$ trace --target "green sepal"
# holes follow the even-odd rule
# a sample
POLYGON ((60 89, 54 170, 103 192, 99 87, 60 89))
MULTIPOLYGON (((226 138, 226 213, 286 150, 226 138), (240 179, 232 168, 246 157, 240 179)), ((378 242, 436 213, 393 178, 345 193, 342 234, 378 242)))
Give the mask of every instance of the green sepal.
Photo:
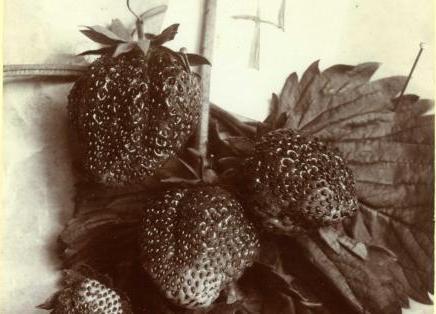
POLYGON ((114 46, 108 46, 110 47, 105 47, 98 49, 92 50, 88 50, 83 52, 79 54, 78 55, 78 56, 91 55, 98 55, 109 54, 113 54, 114 51, 116 47, 114 46))
POLYGON ((159 35, 156 35, 148 33, 145 34, 145 38, 151 40, 151 45, 154 46, 160 46, 166 42, 173 40, 178 31, 179 24, 172 24, 172 25, 163 30, 159 35))
POLYGON ((116 34, 110 30, 104 27, 97 25, 94 26, 84 26, 88 29, 82 30, 80 30, 83 34, 95 42, 105 45, 114 45, 123 42, 127 42, 121 38, 116 34))
POLYGON ((193 66, 203 65, 207 65, 211 66, 211 65, 210 61, 206 58, 200 55, 196 54, 186 53, 186 56, 188 60, 190 65, 193 66))

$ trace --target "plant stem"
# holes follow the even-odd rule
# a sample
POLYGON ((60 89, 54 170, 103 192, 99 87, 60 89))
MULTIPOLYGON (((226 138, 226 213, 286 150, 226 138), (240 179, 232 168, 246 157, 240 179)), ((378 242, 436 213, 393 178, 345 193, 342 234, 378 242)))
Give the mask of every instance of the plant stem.
MULTIPOLYGON (((209 123, 209 109, 210 105, 209 100, 210 90, 211 70, 210 66, 202 65, 200 71, 202 79, 202 104, 201 115, 198 134, 197 137, 197 148, 204 161, 207 160, 208 129, 209 123)), ((206 0, 203 15, 203 23, 202 27, 203 31, 200 49, 200 54, 207 58, 210 62, 212 58, 215 33, 216 16, 217 0, 206 0)))
POLYGON ((35 76, 52 76, 75 77, 80 76, 87 68, 89 66, 77 65, 55 64, 21 64, 17 65, 3 65, 3 72, 4 78, 24 77, 35 76))
POLYGON ((136 25, 138 40, 140 40, 144 39, 143 20, 139 19, 136 21, 136 25))

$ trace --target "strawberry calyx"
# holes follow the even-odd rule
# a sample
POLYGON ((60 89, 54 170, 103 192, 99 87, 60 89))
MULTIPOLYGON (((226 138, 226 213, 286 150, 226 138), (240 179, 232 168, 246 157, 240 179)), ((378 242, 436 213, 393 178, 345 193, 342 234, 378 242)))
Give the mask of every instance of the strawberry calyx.
POLYGON ((166 42, 174 39, 176 34, 178 30, 179 24, 172 24, 172 25, 163 30, 159 35, 152 34, 150 33, 146 33, 144 34, 145 38, 151 41, 151 46, 160 46, 166 42))
MULTIPOLYGON (((89 50, 81 53, 80 55, 111 54, 115 57, 128 52, 136 48, 138 48, 146 55, 150 46, 159 46, 168 41, 173 40, 177 31, 179 24, 174 24, 167 28, 160 34, 151 36, 149 34, 143 38, 139 35, 136 41, 119 19, 114 19, 111 25, 107 28, 100 26, 84 26, 87 28, 80 31, 90 39, 97 43, 104 45, 102 48, 94 50, 89 50)), ((142 32, 138 32, 138 34, 143 34, 142 32)), ((137 24, 142 24, 142 22, 137 24)))
MULTIPOLYGON (((173 24, 166 28, 159 34, 144 33, 142 29, 143 21, 141 17, 138 17, 136 33, 138 34, 137 39, 132 38, 135 32, 130 32, 119 19, 113 19, 111 25, 107 28, 99 25, 91 26, 83 26, 86 28, 79 31, 93 41, 102 45, 99 49, 83 51, 79 56, 90 55, 98 55, 109 54, 114 58, 138 48, 146 55, 150 47, 162 47, 163 44, 174 39, 178 30, 179 24, 173 24)), ((210 65, 210 62, 204 57, 200 55, 185 52, 185 49, 179 52, 175 52, 167 48, 174 55, 181 60, 187 69, 191 66, 196 66, 205 64, 210 65)))

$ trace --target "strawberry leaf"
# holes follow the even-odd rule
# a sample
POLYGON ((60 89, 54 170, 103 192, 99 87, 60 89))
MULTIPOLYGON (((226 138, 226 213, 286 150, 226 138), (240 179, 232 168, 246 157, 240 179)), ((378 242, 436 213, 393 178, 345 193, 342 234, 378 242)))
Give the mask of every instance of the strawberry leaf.
MULTIPOLYGON (((352 307, 358 312, 373 313, 401 313, 401 307, 405 307, 409 304, 406 292, 407 282, 402 271, 395 258, 387 251, 374 246, 366 246, 365 252, 365 257, 359 254, 354 254, 355 248, 351 249, 342 245, 338 245, 336 250, 332 250, 330 245, 318 237, 307 237, 298 239, 305 256, 308 262, 313 263, 330 281, 334 283, 334 288, 338 290, 352 307)), ((340 235, 341 238, 346 238, 346 235, 340 235)), ((355 240, 349 239, 350 243, 355 240)))
POLYGON ((373 81, 369 81, 379 64, 369 63, 353 66, 336 65, 320 73, 316 62, 305 73, 299 83, 295 73, 288 78, 279 98, 279 109, 272 113, 276 121, 280 112, 287 112, 287 126, 324 139, 341 151, 353 172, 356 180, 360 211, 355 218, 344 224, 348 238, 333 238, 322 233, 321 240, 310 239, 301 244, 310 259, 320 261, 317 266, 336 286, 355 309, 364 308, 376 313, 400 313, 400 307, 406 305, 406 295, 425 303, 430 302, 427 293, 433 291, 433 248, 434 124, 434 115, 422 115, 433 107, 433 102, 411 95, 395 98, 405 84, 405 77, 392 77, 373 81))
POLYGON ((98 43, 105 45, 113 45, 118 43, 125 42, 125 40, 124 40, 114 33, 108 29, 104 27, 96 25, 91 27, 87 26, 85 27, 88 28, 84 30, 80 30, 83 34, 92 40, 98 43))
POLYGON ((273 285, 277 283, 283 283, 282 279, 270 272, 269 268, 259 265, 257 265, 247 270, 241 279, 238 283, 240 301, 236 304, 247 313, 254 313, 258 314, 263 313, 283 313, 290 314, 297 313, 295 310, 294 300, 289 296, 281 292, 279 287, 273 285))
POLYGON ((131 38, 130 33, 129 31, 119 19, 113 19, 109 29, 120 38, 126 41, 129 41, 131 38))
POLYGON ((224 140, 224 141, 229 144, 230 147, 235 150, 235 154, 238 156, 239 155, 247 155, 251 154, 254 150, 254 142, 250 139, 246 137, 229 137, 224 140))
POLYGON ((145 20, 157 15, 165 13, 167 10, 167 6, 165 5, 160 5, 146 11, 139 16, 140 19, 144 21, 145 20))
MULTIPOLYGON (((299 273, 308 282, 319 281, 339 293, 341 301, 334 297, 336 303, 344 303, 358 312, 366 311, 372 313, 401 313, 401 307, 407 306, 407 297, 429 304, 428 292, 433 292, 433 241, 434 225, 433 221, 434 183, 434 116, 424 114, 433 108, 433 102, 410 94, 395 98, 405 84, 405 77, 393 77, 369 81, 379 65, 375 63, 367 63, 356 66, 337 65, 321 72, 316 61, 304 74, 300 81, 295 73, 289 76, 278 99, 273 97, 270 116, 265 120, 266 129, 276 128, 284 122, 285 126, 297 129, 301 132, 319 137, 341 151, 355 177, 360 209, 356 216, 343 224, 344 231, 320 230, 320 235, 308 237, 299 241, 299 249, 306 262, 312 263, 313 271, 320 274, 315 278, 299 273)), ((241 133, 242 127, 221 115, 214 115, 219 127, 226 129, 225 139, 241 133)), ((332 308, 331 302, 326 301, 326 306, 332 308)), ((323 300, 329 300, 328 296, 322 296, 323 300)), ((229 154, 220 157, 229 158, 229 154)), ((323 290, 320 295, 326 294, 323 290)))
POLYGON ((174 39, 176 34, 178 30, 179 24, 174 24, 170 26, 169 26, 158 35, 149 34, 145 34, 146 38, 150 39, 152 42, 152 46, 160 46, 166 42, 174 39))
MULTIPOLYGON (((308 109, 304 114, 300 123, 299 129, 310 133, 314 133, 323 128, 337 124, 347 119, 358 118, 362 119, 368 117, 374 119, 374 114, 379 113, 383 113, 393 109, 392 99, 401 89, 405 82, 406 77, 391 77, 369 83, 343 93, 336 93, 332 95, 326 95, 323 91, 319 92, 313 92, 313 95, 309 96, 311 102, 319 103, 321 108, 313 109, 308 109)), ((324 86, 325 82, 321 77, 318 81, 319 86, 324 86)))
POLYGON ((211 63, 204 57, 200 55, 188 53, 186 55, 191 66, 205 65, 211 65, 211 63))
POLYGON ((153 41, 157 36, 157 35, 150 33, 144 33, 144 37, 149 40, 153 41))
MULTIPOLYGON (((423 114, 433 107, 432 101, 420 99, 414 95, 397 96, 404 83, 404 77, 392 77, 374 81, 369 80, 379 66, 375 63, 367 63, 356 66, 337 65, 321 72, 316 61, 304 74, 300 81, 295 73, 289 76, 279 96, 274 96, 270 115, 262 125, 266 129, 286 126, 319 137, 341 151, 355 175, 360 210, 355 217, 334 228, 323 228, 316 233, 294 238, 264 235, 263 240, 267 239, 258 262, 237 281, 235 296, 225 291, 214 305, 201 311, 183 311, 187 313, 378 313, 399 314, 410 298, 426 303, 430 302, 427 293, 433 291, 433 206, 434 116, 423 114)), ((169 304, 147 276, 142 271, 136 253, 134 237, 140 211, 147 198, 154 193, 135 190, 117 191, 89 186, 79 186, 76 202, 77 212, 62 234, 64 264, 70 266, 87 261, 100 272, 109 274, 115 284, 126 291, 136 308, 158 313, 180 313, 180 309, 169 304)), ((213 104, 209 138, 209 152, 219 160, 218 167, 237 169, 240 162, 250 150, 250 140, 255 136, 258 122, 243 122, 213 104)), ((167 169, 168 175, 176 173, 181 169, 180 165, 167 169)), ((165 186, 162 182, 153 182, 154 189, 165 186)))
POLYGON ((61 292, 57 292, 51 296, 41 304, 36 307, 39 309, 48 310, 52 310, 55 308, 56 302, 60 293, 61 292))
POLYGON ((310 89, 309 88, 319 75, 319 70, 318 65, 319 61, 316 61, 309 67, 303 75, 301 81, 297 86, 298 79, 297 75, 294 73, 289 76, 287 80, 280 96, 280 102, 283 109, 278 112, 288 112, 289 116, 289 123, 285 126, 296 129, 299 125, 306 107, 311 103, 307 102, 303 102, 302 100, 310 89))
POLYGON ((88 50, 83 52, 79 54, 78 55, 78 56, 91 55, 96 55, 109 54, 113 54, 115 47, 113 46, 109 47, 104 47, 99 49, 93 50, 88 50))
POLYGON ((329 313, 329 311, 319 299, 313 295, 311 291, 307 290, 305 283, 300 281, 284 269, 282 263, 284 260, 283 250, 287 250, 289 246, 278 245, 280 239, 266 237, 262 244, 259 259, 252 267, 248 269, 240 280, 236 282, 236 289, 235 290, 238 309, 244 309, 248 313, 329 313))

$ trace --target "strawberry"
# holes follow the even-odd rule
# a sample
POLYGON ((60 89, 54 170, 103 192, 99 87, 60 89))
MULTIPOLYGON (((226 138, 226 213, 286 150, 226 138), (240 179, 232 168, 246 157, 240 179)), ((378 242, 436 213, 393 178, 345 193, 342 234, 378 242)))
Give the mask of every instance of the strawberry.
POLYGON ((256 141, 254 150, 249 158, 245 162, 243 167, 246 180, 245 191, 248 198, 249 205, 256 213, 260 215, 265 226, 270 229, 289 234, 293 234, 337 223, 346 217, 352 216, 358 208, 355 186, 352 173, 337 150, 331 149, 324 143, 316 138, 307 137, 289 129, 279 129, 265 134, 256 141))
POLYGON ((86 277, 72 271, 66 271, 66 286, 60 291, 38 308, 50 310, 54 314, 129 314, 133 313, 127 299, 121 296, 114 290, 96 279, 86 277))
POLYGON ((123 28, 121 22, 116 19, 116 33, 102 27, 89 27, 81 32, 106 46, 100 50, 88 51, 82 54, 102 54, 74 84, 68 98, 68 111, 74 135, 77 140, 79 157, 84 172, 92 181, 108 185, 118 186, 142 183, 147 176, 151 176, 169 159, 178 153, 196 128, 199 116, 201 98, 200 79, 198 74, 191 72, 189 62, 196 64, 208 62, 203 58, 196 55, 177 52, 160 45, 174 38, 178 28, 177 24, 171 26, 158 35, 146 34, 148 39, 140 39, 136 41, 129 37, 129 32, 123 28))
POLYGON ((253 226, 244 215, 241 205, 230 193, 217 186, 203 186, 187 188, 173 188, 166 191, 163 196, 152 201, 145 207, 140 236, 141 250, 143 268, 148 272, 167 297, 176 304, 188 308, 207 307, 218 297, 220 292, 227 284, 240 277, 245 268, 251 265, 259 247, 259 240, 253 226))

